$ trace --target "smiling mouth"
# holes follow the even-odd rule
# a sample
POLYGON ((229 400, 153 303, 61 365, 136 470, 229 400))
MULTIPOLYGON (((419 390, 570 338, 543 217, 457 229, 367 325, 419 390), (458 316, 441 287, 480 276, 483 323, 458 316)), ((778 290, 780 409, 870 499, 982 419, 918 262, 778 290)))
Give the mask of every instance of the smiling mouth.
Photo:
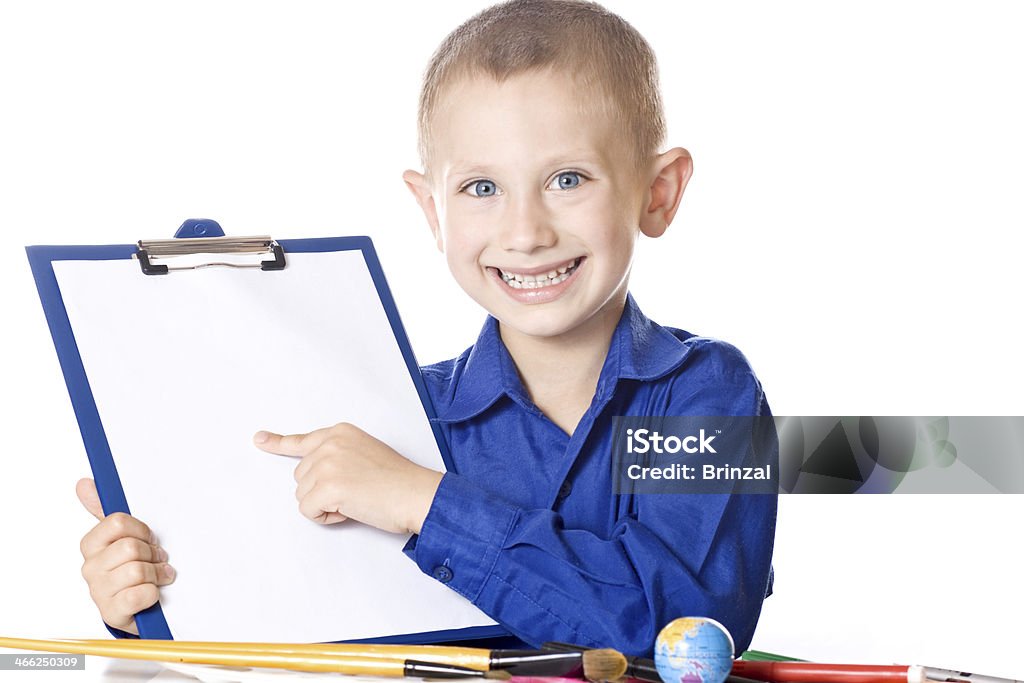
POLYGON ((556 285, 569 279, 582 262, 584 257, 577 258, 545 273, 537 274, 522 274, 495 268, 501 278, 506 284, 515 289, 537 289, 556 285))

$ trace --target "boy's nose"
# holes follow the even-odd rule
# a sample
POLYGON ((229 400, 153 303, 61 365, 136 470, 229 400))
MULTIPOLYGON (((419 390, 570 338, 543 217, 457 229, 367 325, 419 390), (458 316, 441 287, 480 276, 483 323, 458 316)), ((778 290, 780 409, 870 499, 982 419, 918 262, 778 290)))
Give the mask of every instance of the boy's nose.
POLYGON ((539 198, 521 197, 516 201, 508 202, 508 210, 502 220, 500 239, 500 245, 504 250, 529 253, 539 248, 554 246, 556 239, 556 234, 551 221, 551 217, 539 198))

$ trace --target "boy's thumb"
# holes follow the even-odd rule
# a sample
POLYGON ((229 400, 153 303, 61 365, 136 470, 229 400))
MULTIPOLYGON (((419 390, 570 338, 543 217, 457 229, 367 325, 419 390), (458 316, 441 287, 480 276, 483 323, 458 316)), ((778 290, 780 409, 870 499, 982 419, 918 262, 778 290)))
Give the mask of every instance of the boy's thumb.
POLYGON ((94 480, 90 478, 83 478, 76 483, 76 492, 79 499, 82 504, 97 520, 101 520, 105 517, 95 484, 94 480))

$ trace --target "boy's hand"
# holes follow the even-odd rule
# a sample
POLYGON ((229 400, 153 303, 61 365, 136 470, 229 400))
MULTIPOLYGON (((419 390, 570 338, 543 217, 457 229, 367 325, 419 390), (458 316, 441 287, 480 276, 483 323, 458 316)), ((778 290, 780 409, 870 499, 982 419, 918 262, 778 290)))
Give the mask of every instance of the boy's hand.
POLYGON ((342 423, 305 434, 283 435, 260 431, 254 437, 254 443, 266 452, 302 458, 295 470, 295 478, 298 484, 296 493, 301 513, 308 518, 322 524, 333 524, 351 518, 386 531, 398 533, 419 533, 442 477, 442 473, 416 465, 382 442, 351 424, 342 423))
POLYGON ((83 537, 80 547, 84 560, 82 574, 88 584, 91 598, 99 609, 102 618, 108 625, 138 635, 134 614, 154 604, 159 598, 159 586, 166 585, 174 580, 175 572, 167 563, 167 553, 157 545, 155 536, 145 524, 130 515, 119 513, 104 516, 94 481, 85 477, 76 484, 76 492, 83 506, 98 519, 99 523, 83 537))

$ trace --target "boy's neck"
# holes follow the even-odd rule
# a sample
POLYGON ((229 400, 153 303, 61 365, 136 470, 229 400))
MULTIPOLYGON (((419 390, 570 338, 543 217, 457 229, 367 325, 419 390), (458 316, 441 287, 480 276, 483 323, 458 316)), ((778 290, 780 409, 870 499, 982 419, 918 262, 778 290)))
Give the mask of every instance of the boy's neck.
POLYGON ((524 387, 532 401, 570 435, 576 423, 591 403, 610 345, 613 333, 623 313, 626 295, 623 291, 583 324, 554 337, 537 337, 523 334, 499 323, 499 333, 515 364, 524 387))

